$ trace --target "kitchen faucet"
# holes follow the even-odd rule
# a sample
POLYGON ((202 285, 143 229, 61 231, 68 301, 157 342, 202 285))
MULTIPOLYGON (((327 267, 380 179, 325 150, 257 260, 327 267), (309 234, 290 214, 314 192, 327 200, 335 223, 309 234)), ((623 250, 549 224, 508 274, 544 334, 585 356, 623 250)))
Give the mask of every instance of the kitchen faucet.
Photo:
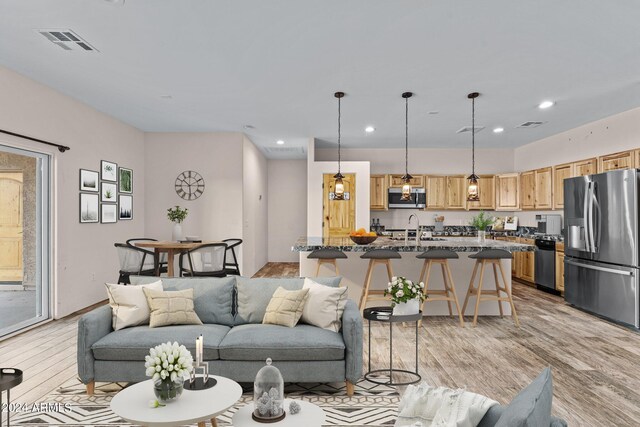
POLYGON ((415 217, 416 221, 416 234, 415 239, 416 245, 420 245, 420 228, 419 219, 417 215, 415 214, 410 214, 408 222, 407 227, 405 230, 405 245, 408 245, 408 232, 412 217, 415 217))

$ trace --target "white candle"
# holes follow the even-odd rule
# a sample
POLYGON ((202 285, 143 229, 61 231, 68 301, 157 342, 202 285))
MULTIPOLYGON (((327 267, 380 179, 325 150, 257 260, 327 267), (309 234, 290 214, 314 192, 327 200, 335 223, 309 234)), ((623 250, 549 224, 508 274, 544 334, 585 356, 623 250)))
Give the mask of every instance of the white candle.
POLYGON ((202 340, 203 338, 201 334, 196 340, 196 366, 200 365, 202 361, 202 340))

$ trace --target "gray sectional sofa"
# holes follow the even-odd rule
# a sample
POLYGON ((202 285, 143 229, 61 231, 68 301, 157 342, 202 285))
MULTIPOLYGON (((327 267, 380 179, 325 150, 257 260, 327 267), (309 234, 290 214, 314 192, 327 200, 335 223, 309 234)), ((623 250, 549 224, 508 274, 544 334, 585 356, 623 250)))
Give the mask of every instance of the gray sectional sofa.
MULTIPOLYGON (((253 382, 258 371, 269 356, 280 370, 286 382, 346 382, 348 395, 353 394, 353 386, 362 376, 363 327, 362 318, 355 302, 348 300, 342 319, 342 329, 338 333, 301 323, 293 328, 261 324, 264 313, 274 291, 280 286, 290 290, 303 288, 303 278, 260 278, 252 279, 240 277, 214 278, 163 278, 162 282, 165 290, 179 290, 193 288, 195 310, 204 325, 186 325, 151 328, 146 325, 113 331, 111 307, 102 306, 82 316, 78 324, 78 373, 89 394, 93 393, 94 382, 137 382, 145 380, 144 358, 152 347, 166 341, 177 341, 195 353, 195 339, 202 333, 204 340, 204 357, 212 374, 224 376, 240 382, 253 382)), ((318 278, 313 280, 328 286, 339 286, 340 278, 318 278)), ((131 277, 132 285, 150 283, 159 279, 152 277, 131 277)))

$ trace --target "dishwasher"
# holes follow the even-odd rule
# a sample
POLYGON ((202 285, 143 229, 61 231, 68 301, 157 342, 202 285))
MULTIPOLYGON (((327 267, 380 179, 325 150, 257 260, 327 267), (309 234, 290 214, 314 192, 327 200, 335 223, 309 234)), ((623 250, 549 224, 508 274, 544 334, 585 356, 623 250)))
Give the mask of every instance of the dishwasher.
POLYGON ((555 282, 555 269, 556 241, 538 238, 534 241, 537 248, 535 255, 535 283, 538 289, 555 292, 556 291, 555 282))

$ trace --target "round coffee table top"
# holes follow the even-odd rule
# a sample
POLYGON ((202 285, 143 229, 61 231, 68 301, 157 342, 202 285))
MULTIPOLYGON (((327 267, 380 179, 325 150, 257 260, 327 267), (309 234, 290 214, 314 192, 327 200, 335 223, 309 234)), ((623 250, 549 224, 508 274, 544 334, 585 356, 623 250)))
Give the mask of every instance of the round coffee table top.
POLYGON ((285 399, 284 405, 286 414, 285 418, 278 422, 266 424, 257 422, 252 419, 252 414, 254 406, 252 402, 239 409, 233 416, 232 423, 233 427, 264 427, 268 425, 280 427, 321 427, 325 422, 325 413, 320 407, 312 403, 298 399, 294 400, 299 403, 301 407, 301 411, 293 416, 289 412, 289 403, 293 400, 289 399, 285 399))
POLYGON ((195 423, 213 418, 224 412, 238 401, 243 393, 240 385, 234 381, 220 376, 209 376, 216 379, 217 383, 214 387, 204 390, 192 391, 185 389, 179 398, 163 407, 149 408, 149 401, 154 400, 153 381, 149 380, 132 385, 122 390, 113 397, 110 404, 111 409, 115 414, 132 423, 152 427, 169 427, 195 423))

